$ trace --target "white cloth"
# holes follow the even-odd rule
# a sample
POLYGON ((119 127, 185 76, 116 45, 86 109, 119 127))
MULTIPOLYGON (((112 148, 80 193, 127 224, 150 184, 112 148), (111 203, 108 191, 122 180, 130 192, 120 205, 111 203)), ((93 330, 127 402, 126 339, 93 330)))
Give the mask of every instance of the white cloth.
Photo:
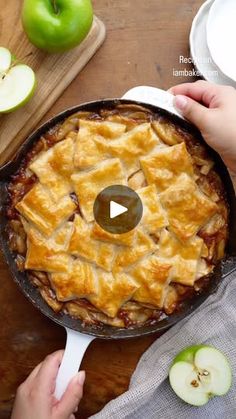
POLYGON ((217 292, 209 297, 195 312, 173 327, 160 338, 158 338, 142 356, 132 377, 128 391, 116 399, 108 403, 102 411, 91 417, 95 419, 201 419, 236 419, 236 382, 235 378, 236 372, 236 273, 233 273, 223 280, 217 292), (212 398, 208 404, 202 407, 193 407, 181 401, 173 392, 168 382, 168 371, 173 359, 177 353, 186 347, 200 343, 210 344, 223 351, 230 361, 234 375, 232 388, 226 396, 212 398))

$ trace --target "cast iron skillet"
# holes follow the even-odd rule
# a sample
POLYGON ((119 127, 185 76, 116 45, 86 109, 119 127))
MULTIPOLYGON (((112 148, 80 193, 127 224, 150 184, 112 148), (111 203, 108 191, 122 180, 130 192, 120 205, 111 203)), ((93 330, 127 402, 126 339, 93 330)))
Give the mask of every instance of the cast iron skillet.
POLYGON ((25 272, 20 272, 17 268, 14 257, 9 248, 6 232, 7 219, 5 212, 7 197, 6 187, 10 179, 10 176, 16 172, 21 163, 22 159, 32 146, 40 137, 57 124, 62 122, 71 115, 79 111, 95 111, 101 108, 112 108, 119 104, 125 104, 130 103, 143 106, 155 113, 156 111, 160 115, 167 116, 173 123, 177 123, 188 131, 195 134, 196 137, 203 141, 201 135, 190 123, 167 111, 158 107, 131 100, 119 99, 111 99, 92 102, 73 107, 52 118, 33 133, 29 137, 20 148, 15 158, 0 169, 0 244, 8 266, 13 278, 25 295, 32 303, 36 307, 45 315, 60 325, 78 332, 95 337, 107 339, 122 339, 147 335, 159 331, 164 331, 200 306, 205 299, 211 294, 215 292, 219 284, 229 273, 233 271, 236 264, 236 200, 233 185, 227 170, 221 159, 211 149, 210 151, 214 156, 216 163, 216 169, 220 175, 225 188, 230 209, 230 218, 229 239, 227 249, 227 256, 215 269, 208 286, 204 292, 187 303, 181 312, 175 313, 156 323, 151 325, 145 325, 139 328, 133 329, 123 329, 105 325, 101 328, 97 329, 88 325, 83 326, 80 320, 74 319, 67 315, 54 312, 43 299, 36 288, 30 283, 25 272))

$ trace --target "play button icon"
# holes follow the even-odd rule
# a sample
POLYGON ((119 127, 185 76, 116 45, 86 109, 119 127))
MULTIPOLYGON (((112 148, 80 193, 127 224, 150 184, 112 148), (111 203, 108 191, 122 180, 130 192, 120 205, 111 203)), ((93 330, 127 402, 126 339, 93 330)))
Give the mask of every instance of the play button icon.
POLYGON ((127 186, 119 185, 112 185, 101 191, 97 197, 94 204, 94 216, 97 223, 106 231, 113 234, 122 234, 132 230, 138 225, 142 217, 143 209, 142 203, 137 193, 127 186))
POLYGON ((124 207, 124 206, 117 203, 113 201, 111 201, 110 204, 110 217, 111 219, 116 217, 128 211, 128 208, 124 207))

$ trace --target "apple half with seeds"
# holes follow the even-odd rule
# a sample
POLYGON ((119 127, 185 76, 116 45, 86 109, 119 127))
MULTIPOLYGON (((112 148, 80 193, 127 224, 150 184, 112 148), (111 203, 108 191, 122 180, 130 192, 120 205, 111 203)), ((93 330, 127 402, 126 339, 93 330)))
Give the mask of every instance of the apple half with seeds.
POLYGON ((3 47, 0 47, 0 113, 6 113, 11 112, 27 103, 32 96, 34 92, 36 84, 36 79, 35 75, 33 71, 29 66, 15 62, 9 50, 3 47))
POLYGON ((187 403, 196 406, 201 406, 206 404, 212 397, 225 395, 230 389, 232 382, 232 374, 230 365, 227 359, 223 353, 217 349, 210 346, 201 345, 197 345, 187 348, 179 353, 174 360, 169 372, 169 378, 171 386, 175 393, 183 400, 187 403))

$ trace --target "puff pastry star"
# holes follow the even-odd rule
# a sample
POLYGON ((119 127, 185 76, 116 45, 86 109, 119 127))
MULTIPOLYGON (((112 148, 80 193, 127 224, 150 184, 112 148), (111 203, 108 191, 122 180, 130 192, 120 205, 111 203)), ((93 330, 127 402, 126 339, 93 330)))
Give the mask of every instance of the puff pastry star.
POLYGON ((164 227, 168 226, 169 223, 166 212, 164 210, 160 202, 155 185, 150 185, 141 189, 137 190, 137 192, 140 197, 142 201, 143 207, 143 214, 142 218, 141 223, 149 233, 154 234, 160 229, 164 227))
POLYGON ((149 304, 162 309, 167 291, 168 285, 170 281, 170 273, 172 266, 169 262, 163 261, 156 256, 153 255, 136 265, 136 267, 130 273, 131 275, 140 286, 133 296, 133 300, 143 303, 149 304))
POLYGON ((110 232, 104 230, 95 222, 92 228, 91 232, 91 236, 95 239, 101 241, 112 243, 117 245, 126 246, 130 247, 134 245, 137 233, 136 229, 134 229, 126 233, 120 234, 116 234, 108 233, 110 232))
POLYGON ((95 140, 108 141, 118 137, 124 133, 127 127, 123 124, 106 121, 93 121, 79 120, 79 132, 77 137, 74 158, 74 163, 76 168, 81 169, 85 169, 93 166, 106 158, 106 153, 99 149, 95 140))
POLYGON ((114 260, 113 268, 113 272, 118 272, 125 268, 127 268, 131 265, 135 264, 138 260, 147 255, 153 252, 157 249, 157 245, 154 242, 149 235, 140 230, 137 230, 136 240, 133 246, 129 249, 122 248, 117 251, 117 254, 114 260))
POLYGON ((202 193, 192 178, 191 178, 186 174, 181 174, 176 180, 173 185, 160 194, 160 199, 162 204, 168 215, 170 229, 176 234, 179 239, 184 241, 187 240, 196 234, 205 223, 216 213, 218 209, 217 205, 202 193))
POLYGON ((204 242, 200 237, 196 236, 183 243, 176 237, 171 233, 164 229, 162 232, 158 245, 157 255, 163 258, 173 265, 171 280, 178 283, 185 285, 192 286, 198 277, 198 268, 201 259, 204 242))
POLYGON ((99 151, 118 158, 122 160, 124 165, 126 169, 127 176, 129 176, 140 168, 139 158, 143 156, 152 150, 155 146, 159 144, 159 140, 158 138, 152 129, 150 123, 145 123, 135 127, 135 128, 122 135, 119 139, 108 142, 105 142, 98 139, 96 141, 97 146, 99 151))
POLYGON ((69 246, 69 252, 73 255, 82 257, 88 261, 93 263, 102 268, 110 272, 112 268, 112 264, 114 257, 114 247, 110 244, 104 243, 100 243, 91 237, 91 227, 77 214, 75 217, 73 225, 74 226, 74 230, 72 234, 69 246))
POLYGON ((100 310, 107 315, 111 317, 115 317, 117 313, 120 308, 126 301, 130 300, 136 290, 139 286, 133 279, 124 273, 113 275, 100 270, 97 270, 97 276, 98 290, 97 294, 88 298, 91 303, 100 310))
POLYGON ((42 235, 38 230, 27 223, 28 222, 23 221, 24 228, 27 233, 27 252, 25 262, 25 268, 33 270, 51 272, 67 272, 70 268, 72 261, 71 256, 67 253, 70 238, 72 231, 72 223, 67 223, 60 229, 54 232, 53 236, 49 239, 42 235))
POLYGON ((105 188, 112 185, 126 185, 126 180, 122 165, 120 159, 111 159, 101 163, 95 168, 88 171, 75 174, 71 177, 77 197, 78 197, 79 202, 82 213, 88 223, 94 220, 93 207, 96 198, 99 193, 105 188))
POLYGON ((147 180, 148 184, 154 183, 156 186, 158 191, 162 191, 168 188, 172 184, 176 181, 176 179, 180 174, 185 173, 192 177, 194 176, 194 170, 192 161, 191 157, 186 148, 185 142, 171 147, 159 147, 154 153, 149 156, 141 158, 141 166, 147 180))
POLYGON ((50 236, 56 228, 63 224, 74 212, 76 208, 76 205, 69 196, 65 196, 55 203, 48 189, 49 188, 44 187, 41 183, 37 183, 23 198, 16 206, 16 208, 26 219, 30 221, 46 236, 50 236))
POLYGON ((71 265, 69 270, 65 273, 52 273, 50 276, 50 280, 53 288, 59 301, 66 301, 78 298, 87 298, 97 292, 97 280, 96 273, 90 264, 80 260, 74 260, 71 265))
POLYGON ((75 145, 74 140, 69 138, 62 141, 58 143, 47 151, 40 154, 40 156, 31 163, 29 167, 37 176, 39 179, 41 184, 46 186, 55 201, 59 200, 66 195, 72 192, 72 186, 70 178, 74 170, 74 165, 73 161, 74 157, 74 151, 75 145))

